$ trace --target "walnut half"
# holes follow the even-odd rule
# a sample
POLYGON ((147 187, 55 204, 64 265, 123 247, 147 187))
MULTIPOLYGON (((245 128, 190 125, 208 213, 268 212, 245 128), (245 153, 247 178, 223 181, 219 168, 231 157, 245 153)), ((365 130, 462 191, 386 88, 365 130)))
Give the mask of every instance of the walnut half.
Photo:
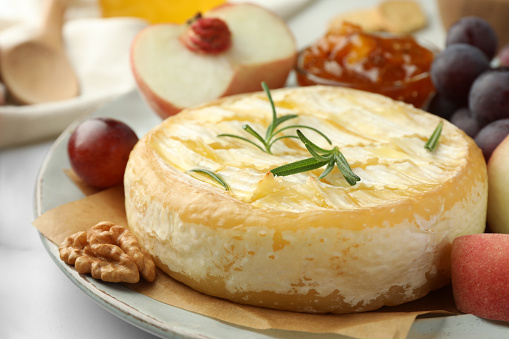
POLYGON ((120 282, 135 283, 139 281, 141 275, 147 281, 154 281, 155 277, 155 265, 149 253, 139 245, 137 238, 126 228, 110 222, 100 222, 89 230, 76 233, 66 238, 59 248, 60 259, 67 263, 74 266, 79 273, 90 273, 94 278, 109 282, 120 282))

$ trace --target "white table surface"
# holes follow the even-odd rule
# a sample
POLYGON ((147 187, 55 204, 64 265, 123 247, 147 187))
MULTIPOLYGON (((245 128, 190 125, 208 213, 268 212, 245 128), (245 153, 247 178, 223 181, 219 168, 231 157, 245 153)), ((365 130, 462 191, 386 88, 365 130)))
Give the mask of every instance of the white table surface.
MULTIPOLYGON (((0 338, 7 339, 36 338, 40 339, 79 338, 115 338, 132 339, 155 338, 154 336, 135 327, 108 312, 89 298, 70 281, 58 268, 46 252, 39 238, 39 234, 31 224, 34 218, 33 205, 35 183, 39 168, 52 144, 53 140, 0 150, 0 338)), ((322 35, 329 19, 337 14, 347 10, 372 6, 376 4, 376 0, 316 0, 287 21, 296 37, 299 48, 307 45, 322 35)), ((426 12, 431 24, 417 34, 440 46, 443 44, 444 32, 438 16, 435 2, 431 0, 420 0, 426 12)))

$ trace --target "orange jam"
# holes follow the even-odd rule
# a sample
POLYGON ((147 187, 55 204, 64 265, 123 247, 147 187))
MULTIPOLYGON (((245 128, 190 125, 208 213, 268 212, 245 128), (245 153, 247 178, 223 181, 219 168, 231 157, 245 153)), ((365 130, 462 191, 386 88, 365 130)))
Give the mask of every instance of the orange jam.
POLYGON ((345 22, 338 30, 330 31, 313 45, 302 51, 299 56, 297 68, 297 81, 300 86, 305 86, 317 84, 343 86, 381 94, 412 104, 416 107, 423 107, 434 90, 429 71, 435 53, 419 44, 410 36, 392 36, 380 34, 370 34, 362 31, 360 26, 345 22))

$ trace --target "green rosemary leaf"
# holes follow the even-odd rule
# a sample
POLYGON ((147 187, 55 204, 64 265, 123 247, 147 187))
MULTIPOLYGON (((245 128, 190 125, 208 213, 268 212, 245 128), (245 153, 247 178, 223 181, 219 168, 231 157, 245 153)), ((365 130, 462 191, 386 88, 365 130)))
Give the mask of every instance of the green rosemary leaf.
POLYGON ((328 175, 333 169, 337 165, 340 171, 349 184, 353 186, 359 181, 361 180, 353 171, 341 152, 339 150, 337 146, 330 150, 323 149, 319 147, 306 138, 304 134, 299 130, 297 130, 298 137, 304 144, 306 148, 313 157, 287 164, 271 170, 274 175, 282 176, 296 174, 318 168, 327 164, 326 168, 318 178, 322 179, 328 175))
POLYGON ((219 134, 218 137, 231 137, 235 138, 248 142, 252 144, 264 152, 265 152, 265 150, 257 144, 254 142, 248 139, 237 135, 229 134, 219 134))
POLYGON ((281 139, 289 138, 298 139, 298 137, 294 135, 285 135, 280 137, 279 137, 273 140, 269 143, 269 148, 277 141, 281 139))
POLYGON ((334 153, 335 161, 343 176, 351 186, 355 185, 357 182, 361 180, 352 170, 346 159, 344 157, 342 153, 336 148, 336 150, 334 153))
POLYGON ((250 126, 246 124, 242 126, 243 129, 252 135, 264 144, 265 144, 265 140, 250 126))
POLYGON ((426 143, 424 147, 429 151, 434 151, 438 145, 440 136, 441 136, 442 131, 443 127, 443 121, 440 121, 436 128, 426 143))
POLYGON ((335 162, 333 158, 328 164, 326 168, 319 177, 318 179, 322 179, 328 175, 333 169, 335 166, 335 162))
POLYGON ((308 144, 306 142, 305 146, 308 151, 313 157, 314 158, 319 161, 330 161, 331 157, 333 157, 333 154, 329 152, 328 152, 323 155, 318 154, 315 149, 308 144))
MULTIPOLYGON (((262 86, 269 100, 271 106, 272 112, 272 120, 270 124, 267 128, 264 138, 250 127, 249 125, 244 125, 242 128, 252 135, 259 141, 262 143, 263 147, 257 146, 260 150, 271 154, 271 148, 275 141, 280 140, 285 138, 281 137, 277 138, 273 141, 273 140, 277 134, 289 128, 304 128, 312 130, 316 132, 326 139, 329 144, 332 144, 330 140, 326 135, 315 128, 309 126, 299 125, 290 126, 286 127, 276 130, 279 125, 291 119, 298 117, 298 115, 294 114, 290 114, 277 118, 276 108, 269 89, 268 85, 264 82, 262 82, 262 86)), ((230 134, 221 134, 218 136, 226 136, 237 137, 230 134)), ((241 137, 236 138, 247 141, 249 140, 241 137)), ((253 144, 250 140, 249 142, 253 144)))
POLYGON ((261 85, 267 96, 269 100, 270 106, 271 104, 272 114, 272 121, 268 128, 266 132, 266 139, 270 139, 270 137, 273 133, 273 132, 276 127, 277 114, 276 112, 275 105, 272 98, 268 85, 263 81, 261 85))
POLYGON ((275 106, 273 100, 271 96, 270 89, 266 83, 265 81, 262 81, 261 85, 267 96, 271 104, 273 115, 273 119, 275 122, 276 118, 276 113, 275 106))
POLYGON ((309 126, 303 125, 291 125, 282 128, 274 132, 274 136, 275 135, 285 130, 292 128, 302 128, 312 130, 317 133, 321 135, 328 143, 332 145, 332 143, 330 139, 322 132, 315 128, 309 126))
POLYGON ((316 152, 327 153, 331 153, 331 151, 329 150, 324 149, 318 146, 312 142, 307 138, 304 135, 300 130, 297 130, 296 132, 299 138, 304 144, 307 148, 308 145, 313 148, 316 152))
POLYGON ((298 161, 280 166, 271 170, 272 174, 276 176, 286 176, 308 171, 319 168, 323 166, 329 162, 325 161, 319 161, 312 157, 313 158, 308 158, 298 161))
POLYGON ((218 174, 212 171, 211 171, 204 169, 192 169, 187 171, 188 172, 194 172, 207 175, 208 176, 216 181, 225 188, 225 190, 229 191, 230 189, 230 187, 222 177, 218 174))
MULTIPOLYGON (((274 128, 278 126, 282 123, 288 120, 298 117, 298 115, 294 114, 288 114, 290 115, 286 115, 279 117, 275 120, 274 127, 274 128)), ((279 132, 275 132, 272 134, 276 134, 279 132)))

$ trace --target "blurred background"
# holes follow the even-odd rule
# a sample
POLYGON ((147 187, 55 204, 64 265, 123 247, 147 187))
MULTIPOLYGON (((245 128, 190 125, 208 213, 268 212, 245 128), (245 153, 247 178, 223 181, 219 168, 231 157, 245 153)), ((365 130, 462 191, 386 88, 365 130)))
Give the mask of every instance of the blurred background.
MULTIPOLYGON (((114 316, 95 303, 62 274, 46 253, 37 232, 31 225, 34 218, 34 188, 39 169, 58 135, 75 120, 136 89, 129 62, 129 49, 136 34, 149 25, 162 22, 184 22, 199 10, 204 11, 224 2, 219 0, 63 0, 64 8, 61 25, 64 50, 77 74, 80 87, 79 95, 65 100, 28 105, 21 105, 6 101, 6 89, 0 87, 0 150, 0 259, 0 271, 6 275, 0 281, 0 338, 135 338, 152 338, 153 336, 114 316), (83 323, 89 325, 84 331, 83 323)), ((370 16, 383 0, 252 0, 278 14, 288 25, 295 38, 298 51, 312 44, 325 35, 333 24, 346 18, 368 29, 378 30, 380 26, 370 16)), ((485 18, 498 34, 498 51, 509 42, 509 0, 415 0, 422 20, 417 25, 407 26, 398 18, 393 18, 409 30, 412 36, 429 41, 440 50, 444 50, 448 28, 461 17, 472 15, 485 18)), ((34 33, 39 27, 50 0, 0 0, 0 51, 34 33)), ((288 86, 298 85, 293 71, 287 81, 288 86)), ((416 17, 414 11, 403 17, 416 17)), ((0 64, 5 54, 0 52, 0 64)))

